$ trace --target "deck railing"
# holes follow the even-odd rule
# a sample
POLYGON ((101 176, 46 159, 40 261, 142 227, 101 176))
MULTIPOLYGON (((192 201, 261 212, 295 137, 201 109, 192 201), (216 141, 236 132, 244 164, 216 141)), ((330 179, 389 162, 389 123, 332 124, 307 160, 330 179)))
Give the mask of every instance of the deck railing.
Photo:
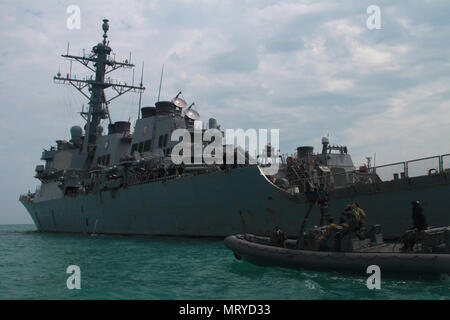
POLYGON ((415 177, 435 174, 450 170, 450 153, 442 155, 420 158, 403 162, 394 163, 368 168, 369 172, 376 173, 382 181, 396 180, 408 177, 415 177))
POLYGON ((370 183, 383 182, 409 178, 436 174, 446 172, 450 172, 450 154, 414 159, 402 162, 393 163, 367 168, 339 173, 324 175, 326 176, 313 179, 307 179, 303 178, 295 180, 294 184, 300 191, 292 191, 295 193, 306 189, 306 185, 308 181, 313 183, 314 185, 318 185, 322 183, 332 189, 343 187, 356 183, 370 183))

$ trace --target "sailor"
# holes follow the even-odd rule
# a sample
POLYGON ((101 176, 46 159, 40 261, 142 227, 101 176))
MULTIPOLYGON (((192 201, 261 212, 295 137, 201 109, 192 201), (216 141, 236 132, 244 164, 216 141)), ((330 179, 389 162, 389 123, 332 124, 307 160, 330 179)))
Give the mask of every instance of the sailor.
POLYGON ((324 234, 321 239, 324 240, 326 240, 331 234, 332 230, 336 229, 337 227, 338 226, 334 223, 334 219, 333 217, 329 217, 328 220, 328 224, 326 228, 326 230, 324 234))
POLYGON ((327 250, 329 249, 325 244, 327 240, 331 235, 333 231, 334 230, 338 228, 338 226, 334 223, 334 219, 333 217, 329 217, 328 220, 328 224, 326 228, 325 233, 320 237, 318 242, 319 246, 319 250, 327 250))
POLYGON ((347 218, 350 228, 356 231, 360 231, 364 226, 366 214, 364 210, 360 208, 358 203, 354 201, 354 203, 347 205, 342 214, 344 216, 347 218))
POLYGON ((272 243, 273 243, 277 246, 283 247, 285 246, 284 242, 285 243, 286 238, 283 231, 277 226, 276 225, 275 230, 272 234, 271 239, 272 243))
POLYGON ((180 166, 178 168, 178 173, 181 175, 183 175, 185 166, 184 162, 182 162, 180 166))
POLYGON ((361 208, 360 207, 358 202, 354 201, 352 204, 352 210, 353 210, 358 221, 358 229, 362 229, 364 227, 366 215, 365 211, 361 208))
POLYGON ((174 164, 171 164, 169 167, 168 171, 168 175, 171 176, 175 175, 176 173, 176 169, 174 164))
POLYGON ((429 227, 427 223, 426 218, 423 212, 423 208, 418 200, 412 202, 412 211, 413 227, 411 230, 407 230, 403 236, 401 237, 400 242, 403 243, 403 247, 399 250, 406 251, 411 251, 416 243, 419 239, 419 235, 420 231, 425 230, 429 227))
POLYGON ((358 224, 358 220, 354 210, 353 209, 351 204, 347 205, 342 213, 342 217, 346 217, 345 218, 348 222, 349 227, 352 229, 357 229, 358 224))
POLYGON ((166 170, 164 166, 163 165, 159 167, 158 174, 159 178, 161 178, 165 176, 166 176, 166 170))
POLYGON ((417 200, 412 202, 412 209, 413 229, 416 231, 420 231, 425 230, 429 227, 428 226, 425 215, 423 214, 424 210, 419 201, 418 202, 417 200))

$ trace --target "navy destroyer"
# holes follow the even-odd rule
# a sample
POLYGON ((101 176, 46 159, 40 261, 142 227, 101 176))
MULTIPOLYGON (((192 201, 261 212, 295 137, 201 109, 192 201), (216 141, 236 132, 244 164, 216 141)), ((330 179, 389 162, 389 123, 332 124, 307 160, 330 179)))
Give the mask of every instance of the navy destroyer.
MULTIPOLYGON (((80 112, 86 123, 84 127, 74 126, 70 129, 71 139, 57 140, 55 145, 43 151, 41 158, 46 164, 36 166, 36 177, 42 184, 35 191, 20 195, 20 201, 26 208, 39 231, 139 235, 212 236, 222 237, 238 233, 266 234, 278 224, 289 236, 295 236, 300 222, 311 202, 321 208, 322 215, 311 224, 320 224, 327 215, 340 212, 349 202, 358 201, 368 214, 367 223, 382 223, 386 238, 410 226, 410 201, 420 199, 431 225, 450 225, 450 216, 448 211, 450 188, 450 174, 445 162, 448 155, 444 155, 376 167, 369 165, 356 168, 346 147, 330 145, 328 138, 322 138, 322 152, 314 153, 313 147, 299 147, 295 155, 282 155, 269 146, 256 163, 249 161, 251 157, 241 148, 233 148, 231 158, 243 152, 246 160, 243 164, 227 163, 207 164, 202 158, 198 162, 177 164, 171 161, 171 152, 179 141, 172 141, 171 136, 175 129, 184 129, 193 135, 204 132, 205 128, 197 128, 194 122, 200 119, 199 113, 182 98, 181 91, 172 101, 157 101, 155 106, 139 107, 139 116, 132 131, 130 121, 112 121, 109 111, 111 101, 128 92, 142 93, 145 89, 142 83, 129 85, 109 79, 109 73, 121 68, 134 68, 130 60, 114 61, 108 39, 109 21, 105 19, 103 23, 103 41, 94 46, 90 55, 76 56, 66 53, 63 57, 79 63, 91 70, 95 75, 81 79, 59 73, 54 78, 54 82, 72 85, 89 100, 89 108, 80 112), (264 158, 276 159, 280 164, 277 174, 266 174, 264 158), (426 162, 423 174, 412 174, 411 166, 422 161, 426 162), (380 173, 387 168, 398 170, 385 177, 380 173), (319 195, 311 199, 306 196, 312 192, 319 195), (108 123, 107 132, 102 127, 103 121, 108 123)), ((216 119, 208 120, 209 127, 221 131, 216 119)))

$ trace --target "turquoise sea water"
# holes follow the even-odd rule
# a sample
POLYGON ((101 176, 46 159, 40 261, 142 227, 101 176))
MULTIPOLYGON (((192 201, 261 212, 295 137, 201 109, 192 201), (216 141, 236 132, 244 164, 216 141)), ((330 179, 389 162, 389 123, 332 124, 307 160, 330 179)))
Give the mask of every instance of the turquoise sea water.
POLYGON ((369 290, 366 286, 366 278, 336 274, 255 266, 235 259, 231 251, 225 248, 222 241, 217 239, 154 237, 94 236, 66 234, 48 234, 36 232, 34 225, 1 225, 0 230, 0 299, 450 299, 450 281, 430 281, 382 279, 381 290, 369 290), (67 290, 66 281, 69 276, 66 272, 68 265, 78 265, 81 270, 81 290, 67 290))

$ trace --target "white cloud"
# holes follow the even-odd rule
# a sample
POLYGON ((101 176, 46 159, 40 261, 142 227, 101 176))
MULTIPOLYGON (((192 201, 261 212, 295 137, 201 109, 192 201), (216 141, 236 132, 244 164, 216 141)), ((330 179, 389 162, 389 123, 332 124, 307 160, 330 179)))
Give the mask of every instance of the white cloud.
POLYGON ((448 131, 450 123, 450 89, 448 85, 448 79, 444 78, 401 91, 386 100, 387 108, 368 117, 361 119, 352 127, 344 130, 344 136, 350 145, 361 149, 370 154, 369 148, 375 148, 381 152, 379 159, 388 162, 407 160, 414 158, 448 153, 450 145, 444 138, 448 131), (442 99, 443 95, 448 99, 442 99))

